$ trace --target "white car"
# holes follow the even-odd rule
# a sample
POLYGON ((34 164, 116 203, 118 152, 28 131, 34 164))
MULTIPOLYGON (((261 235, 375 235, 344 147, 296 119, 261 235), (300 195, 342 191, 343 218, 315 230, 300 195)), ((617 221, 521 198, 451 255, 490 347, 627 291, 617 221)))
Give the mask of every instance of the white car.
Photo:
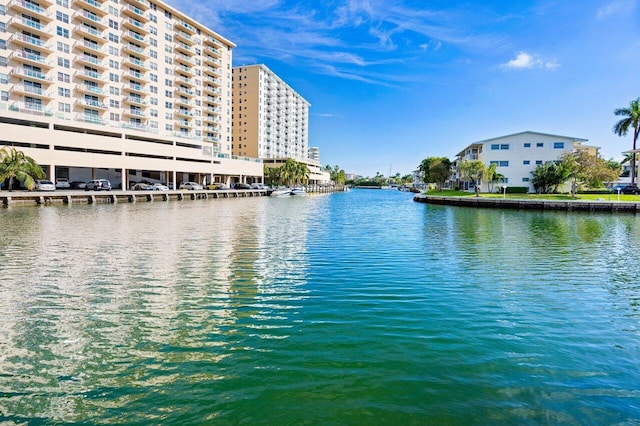
POLYGON ((58 189, 69 189, 70 187, 70 183, 68 179, 66 178, 58 178, 56 182, 55 187, 58 189))
POLYGON ((160 183, 155 183, 148 186, 147 190, 163 191, 167 191, 169 190, 168 186, 165 185, 160 183))
POLYGON ((37 180, 35 185, 35 189, 38 191, 55 191, 56 187, 55 185, 52 181, 48 180, 37 180))
POLYGON ((184 182, 180 184, 179 189, 192 190, 203 190, 203 186, 195 182, 184 182))

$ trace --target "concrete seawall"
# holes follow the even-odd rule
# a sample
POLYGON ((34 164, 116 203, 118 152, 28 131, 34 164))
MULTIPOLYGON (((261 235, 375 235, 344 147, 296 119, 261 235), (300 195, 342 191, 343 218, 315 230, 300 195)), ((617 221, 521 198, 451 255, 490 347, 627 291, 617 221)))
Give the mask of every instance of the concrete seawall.
POLYGON ((640 213, 640 203, 628 202, 564 200, 528 200, 506 199, 474 197, 449 197, 422 195, 417 195, 412 199, 416 202, 441 205, 482 208, 507 209, 532 210, 555 211, 575 211, 598 212, 625 213, 640 213))

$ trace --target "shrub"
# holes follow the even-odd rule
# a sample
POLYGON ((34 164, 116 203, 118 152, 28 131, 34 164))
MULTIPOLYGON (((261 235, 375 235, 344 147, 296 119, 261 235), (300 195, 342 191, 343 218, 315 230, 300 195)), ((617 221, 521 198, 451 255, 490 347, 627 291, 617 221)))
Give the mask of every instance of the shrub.
POLYGON ((519 194, 528 193, 529 191, 529 187, 509 186, 507 186, 506 191, 506 193, 511 194, 519 194))

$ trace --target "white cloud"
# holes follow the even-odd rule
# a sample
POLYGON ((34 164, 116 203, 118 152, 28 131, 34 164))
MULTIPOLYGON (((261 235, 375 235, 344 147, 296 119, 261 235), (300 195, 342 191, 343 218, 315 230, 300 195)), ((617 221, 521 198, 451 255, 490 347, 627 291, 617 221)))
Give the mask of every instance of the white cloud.
POLYGON ((514 69, 541 69, 554 70, 558 68, 559 64, 549 61, 544 61, 529 54, 525 52, 519 52, 515 58, 509 61, 505 64, 503 64, 503 68, 514 69))
POLYGON ((596 14, 597 18, 602 18, 607 17, 613 15, 628 14, 630 11, 634 10, 639 0, 615 0, 611 2, 598 9, 596 14))

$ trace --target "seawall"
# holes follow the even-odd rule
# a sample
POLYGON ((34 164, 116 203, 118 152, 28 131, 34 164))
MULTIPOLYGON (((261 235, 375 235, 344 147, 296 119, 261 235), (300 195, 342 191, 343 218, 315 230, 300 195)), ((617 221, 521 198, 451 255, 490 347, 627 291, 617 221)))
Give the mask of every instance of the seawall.
POLYGON ((557 211, 575 211, 598 212, 627 213, 640 213, 640 203, 630 202, 594 201, 572 200, 527 200, 474 197, 455 197, 421 195, 414 196, 413 201, 422 203, 442 205, 481 208, 507 209, 530 210, 557 211))

